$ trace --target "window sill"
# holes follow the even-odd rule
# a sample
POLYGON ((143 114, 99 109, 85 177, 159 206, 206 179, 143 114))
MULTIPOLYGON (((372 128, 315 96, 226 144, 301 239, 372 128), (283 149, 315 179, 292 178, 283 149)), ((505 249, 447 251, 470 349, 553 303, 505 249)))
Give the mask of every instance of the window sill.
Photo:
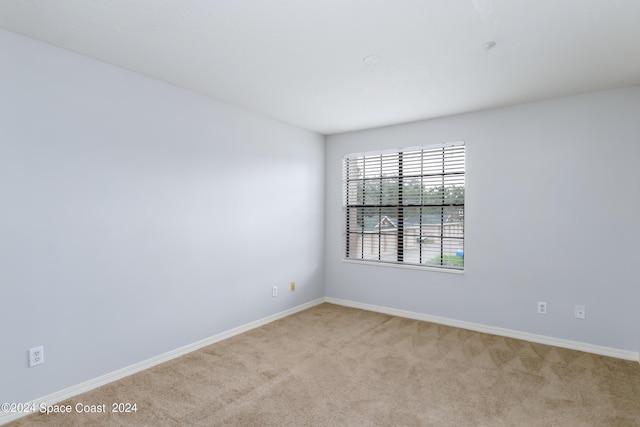
POLYGON ((434 267, 414 265, 410 264, 402 264, 391 262, 379 262, 367 261, 344 259, 343 257, 342 261, 343 263, 361 265, 365 265, 383 267, 389 267, 405 269, 409 269, 425 271, 430 271, 442 273, 453 274, 457 274, 461 275, 464 274, 464 270, 456 269, 450 269, 434 267))

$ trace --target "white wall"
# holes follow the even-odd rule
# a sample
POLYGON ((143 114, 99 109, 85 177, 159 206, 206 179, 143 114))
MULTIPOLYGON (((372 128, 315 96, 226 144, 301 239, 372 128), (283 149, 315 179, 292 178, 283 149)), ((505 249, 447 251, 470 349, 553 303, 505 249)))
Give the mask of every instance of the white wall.
POLYGON ((324 136, 283 124, 145 77, 0 30, 0 326, 0 402, 21 402, 37 398, 323 296, 323 193, 324 136), (46 364, 28 369, 27 348, 44 344, 46 364), (271 298, 271 285, 283 286, 279 297, 271 298), (294 279, 298 286, 296 293, 283 292, 294 279))
POLYGON ((640 341, 640 276, 639 272, 640 212, 640 88, 635 87, 403 125, 337 135, 328 137, 326 153, 326 295, 331 297, 586 343, 637 352, 640 341), (465 271, 462 275, 342 262, 341 227, 341 160, 348 153, 412 146, 459 140, 467 141, 467 166, 465 271), (577 304, 586 306, 586 320, 575 320, 573 310, 577 304), (548 302, 548 316, 535 313, 538 300, 548 302))

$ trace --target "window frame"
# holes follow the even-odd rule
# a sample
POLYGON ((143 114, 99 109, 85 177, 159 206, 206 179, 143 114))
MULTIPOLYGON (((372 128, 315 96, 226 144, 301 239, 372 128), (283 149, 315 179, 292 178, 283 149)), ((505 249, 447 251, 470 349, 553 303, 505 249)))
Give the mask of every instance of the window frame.
POLYGON ((465 205, 466 149, 464 140, 445 143, 343 155, 342 200, 342 262, 400 267, 458 273, 464 273, 465 222, 464 217, 465 205), (439 234, 423 237, 423 232, 426 228, 439 230, 439 234), (423 242, 426 246, 432 236, 440 246, 431 246, 423 251, 423 242), (365 249, 367 236, 371 247, 365 256, 365 249), (437 170, 434 158, 441 162, 441 172, 437 170), (421 169, 416 173, 416 163, 419 159, 421 169), (423 219, 429 216, 431 222, 423 224, 423 219), (391 240, 392 249, 388 250, 387 239, 391 240), (372 218, 379 222, 372 227, 372 218), (439 221, 433 220, 439 211, 439 221), (417 247, 418 259, 413 258, 417 247), (377 184, 379 188, 379 194, 375 194, 377 184), (408 213, 420 212, 410 217, 408 213))

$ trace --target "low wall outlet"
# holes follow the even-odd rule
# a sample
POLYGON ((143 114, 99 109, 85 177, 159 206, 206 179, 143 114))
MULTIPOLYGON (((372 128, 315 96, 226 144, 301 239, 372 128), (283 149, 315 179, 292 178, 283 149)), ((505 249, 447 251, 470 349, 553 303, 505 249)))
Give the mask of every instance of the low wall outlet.
POLYGON ((545 302, 539 301, 537 304, 537 310, 538 314, 542 314, 546 315, 547 313, 547 303, 545 302))
POLYGON ((33 367, 44 363, 43 346, 38 346, 40 347, 36 347, 29 349, 28 354, 29 352, 29 367, 33 367))
POLYGON ((272 297, 276 297, 278 294, 278 288, 277 286, 273 286, 272 289, 272 297))
POLYGON ((575 305, 575 318, 578 319, 585 319, 586 314, 586 310, 584 306, 575 305))
POLYGON ((291 292, 295 292, 296 288, 296 282, 294 281, 290 283, 290 288, 291 292))

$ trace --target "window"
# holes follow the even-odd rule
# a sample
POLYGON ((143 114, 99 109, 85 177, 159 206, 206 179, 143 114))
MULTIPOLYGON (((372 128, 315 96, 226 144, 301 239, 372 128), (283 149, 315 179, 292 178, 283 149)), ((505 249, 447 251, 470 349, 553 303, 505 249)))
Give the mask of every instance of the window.
POLYGON ((460 270, 464 269, 464 208, 465 186, 465 147, 463 141, 435 146, 416 147, 390 151, 353 154, 344 157, 343 239, 345 260, 400 264, 460 270))

